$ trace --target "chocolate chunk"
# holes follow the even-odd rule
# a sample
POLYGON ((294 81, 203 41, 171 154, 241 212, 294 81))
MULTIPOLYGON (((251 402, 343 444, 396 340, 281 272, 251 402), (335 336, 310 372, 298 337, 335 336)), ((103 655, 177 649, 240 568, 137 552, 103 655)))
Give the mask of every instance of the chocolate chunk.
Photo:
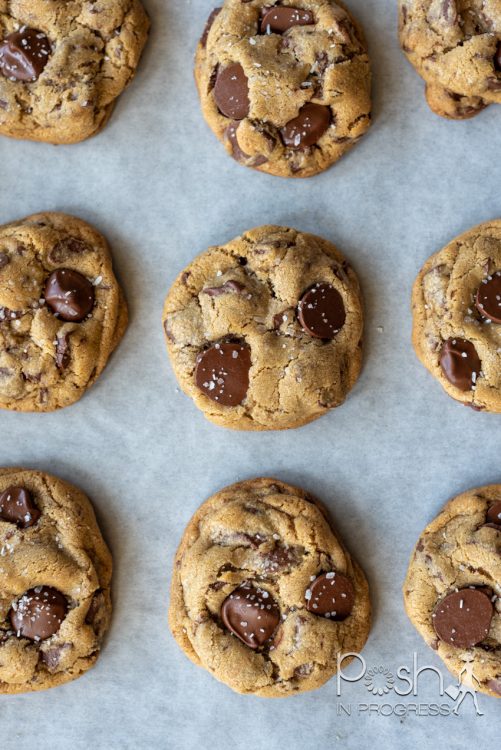
POLYGON ((46 586, 39 586, 29 590, 12 605, 9 615, 12 626, 18 636, 35 641, 44 640, 55 634, 58 630, 67 613, 68 603, 65 596, 54 588, 46 586))
POLYGON ((176 343, 176 339, 171 329, 169 319, 166 319, 164 323, 164 328, 167 339, 173 343, 176 343))
POLYGON ((305 104, 300 110, 298 116, 287 123, 280 131, 284 145, 291 148, 300 149, 316 144, 329 127, 332 119, 330 108, 326 106, 312 103, 305 104))
POLYGON ((56 352, 55 357, 56 363, 56 367, 61 370, 65 369, 68 365, 70 360, 69 345, 69 336, 65 334, 61 336, 59 334, 56 338, 56 352))
POLYGON ((234 280, 229 280, 218 287, 211 287, 203 289, 203 293, 209 296, 213 297, 217 297, 232 292, 238 294, 242 294, 245 290, 245 286, 239 282, 234 280))
POLYGON ((65 643, 54 647, 49 648, 45 651, 41 651, 40 656, 42 661, 50 672, 52 673, 56 672, 59 666, 63 653, 73 647, 70 643, 65 643))
POLYGON ((0 322, 3 321, 15 320, 21 317, 21 312, 17 311, 14 311, 4 307, 0 307, 0 322))
POLYGON ((251 365, 251 353, 250 348, 246 343, 222 342, 214 344, 200 354, 197 358, 195 373, 195 380, 197 387, 203 391, 209 398, 224 406, 236 406, 242 403, 247 393, 249 385, 249 372, 251 365))
POLYGON ((98 637, 101 637, 105 632, 108 622, 105 596, 102 590, 98 590, 94 595, 85 618, 85 622, 91 626, 98 637))
POLYGON ((302 26, 314 24, 314 18, 312 12, 288 6, 275 6, 266 11, 261 19, 260 30, 262 34, 269 33, 276 33, 281 34, 295 26, 302 26))
POLYGON ((0 495, 0 518, 4 521, 15 523, 20 528, 27 528, 34 525, 40 517, 41 513, 34 503, 31 494, 27 489, 17 486, 11 486, 0 495))
POLYGON ((323 283, 317 283, 304 293, 298 305, 298 315, 300 323, 305 332, 313 337, 323 339, 333 339, 344 325, 346 318, 345 308, 341 295, 331 284, 323 283))
POLYGON ((305 663, 295 668, 293 676, 300 679, 309 676, 313 672, 314 666, 312 663, 305 663))
POLYGON ((248 115, 250 106, 248 87, 248 80, 242 66, 238 63, 234 63, 224 68, 218 70, 214 87, 214 97, 219 111, 226 117, 236 120, 242 120, 248 115))
POLYGON ((343 574, 336 571, 332 571, 317 577, 305 593, 306 609, 314 614, 338 621, 344 620, 351 614, 355 601, 355 592, 351 580, 343 574))
POLYGON ((218 16, 222 9, 221 7, 215 7, 211 12, 207 20, 204 30, 200 39, 201 46, 205 48, 206 46, 209 33, 216 18, 218 16))
POLYGON ((498 42, 495 55, 494 58, 494 66, 497 71, 501 71, 501 42, 498 42))
POLYGON ((436 605, 433 615, 433 624, 438 637, 444 642, 459 648, 471 648, 485 639, 488 634, 493 614, 493 606, 489 596, 481 590, 473 588, 466 588, 449 594, 436 605))
POLYGON ((288 570, 297 565, 302 552, 298 547, 287 547, 280 544, 276 544, 274 549, 262 555, 262 565, 266 573, 274 574, 288 570))
POLYGON ((95 297, 94 287, 88 279, 78 272, 70 269, 58 269, 51 274, 47 280, 45 288, 45 300, 49 308, 63 320, 74 322, 80 322, 86 318, 94 307, 95 297))
POLYGON ((51 263, 60 264, 75 255, 79 255, 88 252, 92 249, 86 243, 79 239, 74 237, 67 237, 55 243, 57 244, 48 252, 48 258, 51 263))
POLYGON ((9 264, 10 260, 8 255, 4 252, 0 252, 0 269, 4 268, 5 266, 9 264))
POLYGON ((224 601, 221 608, 221 617, 225 626, 245 644, 252 649, 257 649, 267 643, 273 636, 280 622, 280 611, 278 605, 267 591, 257 587, 251 581, 246 581, 231 593, 224 601))
POLYGON ((292 308, 287 308, 282 311, 278 313, 273 316, 273 326, 274 330, 278 330, 285 324, 289 324, 294 321, 295 317, 295 310, 292 308))
POLYGON ((44 33, 31 28, 24 27, 19 30, 8 35, 0 44, 0 72, 10 80, 27 82, 36 81, 47 64, 51 50, 49 41, 44 33))
POLYGON ((486 82, 487 84, 487 88, 492 91, 497 92, 501 91, 501 81, 498 76, 497 78, 487 78, 486 82))
POLYGON ((475 303, 477 308, 482 316, 497 323, 501 323, 501 271, 496 271, 490 278, 482 282, 477 292, 475 303))
POLYGON ((481 371, 481 362, 474 346, 471 342, 461 338, 451 338, 446 341, 442 348, 440 358, 440 365, 444 375, 450 383, 462 391, 467 391, 472 390, 481 371))

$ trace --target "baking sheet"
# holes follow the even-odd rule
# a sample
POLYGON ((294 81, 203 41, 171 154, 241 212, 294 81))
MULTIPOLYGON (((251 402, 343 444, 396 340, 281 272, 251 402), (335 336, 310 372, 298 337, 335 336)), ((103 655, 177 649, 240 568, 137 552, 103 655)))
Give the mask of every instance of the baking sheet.
MULTIPOLYGON (((436 675, 421 676, 417 697, 372 696, 362 680, 344 684, 338 698, 335 679, 317 692, 279 701, 238 696, 190 663, 171 638, 166 624, 171 560, 185 525, 203 499, 228 483, 258 475, 273 475, 313 491, 329 506, 341 535, 370 578, 375 623, 364 653, 368 669, 381 666, 394 674, 418 653, 419 665, 442 666, 437 656, 426 647, 404 615, 400 590, 411 550, 420 532, 450 496, 471 487, 500 480, 501 416, 476 413, 450 400, 416 360, 410 344, 410 289, 421 262, 455 235, 480 222, 501 216, 498 162, 501 144, 500 108, 493 106, 471 122, 443 122, 426 108, 422 84, 397 47, 395 0, 350 0, 349 5, 366 29, 374 71, 374 126, 367 136, 329 172, 306 181, 287 181, 246 170, 229 159, 202 120, 192 77, 192 59, 197 37, 212 6, 209 0, 145 0, 154 29, 135 83, 121 99, 108 128, 97 137, 77 146, 59 147, 0 139, 1 188, 0 222, 7 222, 39 210, 63 210, 92 222, 108 236, 131 309, 130 330, 99 382, 79 404, 52 415, 1 414, 1 465, 20 465, 50 471, 80 486, 93 500, 104 532, 114 554, 114 620, 98 665, 82 679, 52 691, 0 699, 0 726, 4 748, 50 748, 282 748, 334 747, 414 748, 431 737, 438 747, 465 748, 480 740, 486 749, 499 742, 500 702, 480 695, 480 718, 465 701, 457 717, 417 715, 410 704, 454 703, 438 696, 436 675), (361 378, 345 405, 307 427, 286 433, 237 434, 211 426, 178 389, 164 350, 161 325, 162 300, 175 276, 198 252, 264 222, 283 224, 318 233, 336 243, 353 263, 363 285, 366 307, 365 367, 361 378), (370 703, 407 706, 403 709, 360 709, 370 703)), ((345 671, 354 678, 360 670, 356 663, 345 671)), ((443 667, 445 688, 453 681, 443 667)))

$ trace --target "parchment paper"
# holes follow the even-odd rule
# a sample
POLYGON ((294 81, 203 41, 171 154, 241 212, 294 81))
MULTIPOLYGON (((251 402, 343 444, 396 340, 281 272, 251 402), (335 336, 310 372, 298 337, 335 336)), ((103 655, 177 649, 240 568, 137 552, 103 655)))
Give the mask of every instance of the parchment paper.
MULTIPOLYGON (((221 750, 337 747, 414 748, 433 740, 435 747, 493 747, 499 740, 501 702, 480 696, 481 718, 465 702, 458 716, 385 716, 354 710, 350 717, 338 705, 452 702, 439 697, 434 676, 420 678, 418 697, 372 696, 362 680, 344 685, 338 699, 335 679, 314 693, 278 701, 238 696, 190 663, 170 637, 166 621, 172 557, 187 521, 202 501, 219 488, 242 478, 268 474, 303 486, 327 502, 343 539, 370 577, 375 623, 364 653, 368 668, 382 666, 394 673, 417 653, 420 664, 442 665, 413 629, 404 613, 400 589, 410 554, 420 532, 448 498, 468 488, 500 480, 501 416, 475 413, 449 399, 418 362, 410 345, 410 288, 422 261, 456 235, 479 222, 501 216, 499 170, 501 108, 492 106, 472 121, 450 123, 431 114, 424 101, 423 85, 398 48, 396 0, 349 0, 368 37, 374 72, 374 126, 367 136, 333 169, 308 181, 287 181, 248 170, 231 161, 202 120, 192 75, 192 55, 212 4, 207 0, 144 0, 154 22, 151 38, 134 84, 121 99, 105 132, 81 145, 61 147, 0 139, 1 188, 0 221, 4 223, 41 210, 64 210, 94 223, 111 240, 117 269, 132 309, 129 332, 98 383, 78 404, 53 415, 25 415, 1 412, 1 465, 20 465, 50 471, 80 486, 92 498, 115 561, 113 625, 97 666, 81 679, 46 693, 0 698, 1 742, 7 749, 215 747, 221 750), (353 263, 363 286, 366 308, 365 364, 362 376, 345 405, 307 427, 283 433, 237 434, 212 426, 178 389, 166 356, 161 327, 162 300, 176 275, 200 251, 263 223, 285 224, 322 235, 336 243, 353 263)), ((346 673, 356 675, 360 668, 355 663, 346 673)), ((454 681, 442 667, 446 686, 454 681)))

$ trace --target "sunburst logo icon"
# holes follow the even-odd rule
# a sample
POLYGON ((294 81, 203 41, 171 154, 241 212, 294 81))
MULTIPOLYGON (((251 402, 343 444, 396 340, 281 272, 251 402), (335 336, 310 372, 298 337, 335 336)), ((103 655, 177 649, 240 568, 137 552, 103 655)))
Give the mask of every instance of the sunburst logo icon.
POLYGON ((364 680, 365 686, 374 696, 382 696, 387 694, 394 688, 395 678, 389 669, 380 665, 380 666, 371 668, 367 670, 364 680))

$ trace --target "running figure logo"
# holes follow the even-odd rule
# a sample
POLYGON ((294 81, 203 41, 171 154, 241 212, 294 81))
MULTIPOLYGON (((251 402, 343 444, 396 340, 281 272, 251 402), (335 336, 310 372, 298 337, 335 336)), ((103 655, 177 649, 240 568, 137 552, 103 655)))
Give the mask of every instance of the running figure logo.
POLYGON ((473 673, 473 660, 468 660, 458 675, 458 681, 457 685, 451 685, 445 690, 446 694, 456 702, 453 712, 455 715, 459 715, 459 709, 463 703, 468 694, 471 696, 477 717, 485 715, 480 709, 478 703, 477 694, 474 685, 480 686, 479 681, 473 673))

